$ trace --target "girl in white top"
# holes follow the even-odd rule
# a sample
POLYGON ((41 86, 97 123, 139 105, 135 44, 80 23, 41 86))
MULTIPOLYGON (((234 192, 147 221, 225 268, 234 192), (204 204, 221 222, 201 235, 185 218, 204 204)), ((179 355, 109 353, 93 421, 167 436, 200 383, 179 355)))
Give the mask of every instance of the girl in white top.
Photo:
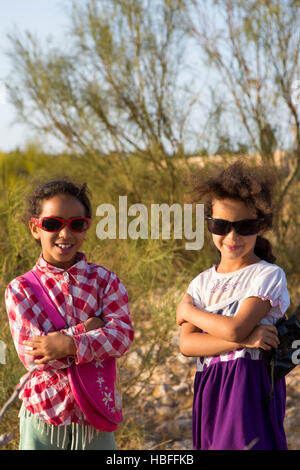
POLYGON ((185 356, 197 356, 197 370, 194 383, 193 428, 194 449, 232 449, 239 450, 247 448, 268 450, 287 449, 286 439, 283 425, 286 395, 284 379, 276 382, 273 397, 267 403, 265 399, 270 389, 270 378, 259 348, 268 349, 277 346, 278 341, 274 324, 286 311, 290 303, 284 271, 274 263, 275 259, 269 242, 261 234, 272 226, 272 211, 271 190, 273 182, 264 175, 261 168, 256 173, 241 162, 236 162, 217 175, 205 181, 200 180, 195 189, 196 201, 205 197, 205 211, 208 227, 214 243, 220 254, 220 262, 197 276, 190 284, 187 291, 177 310, 177 322, 181 326, 180 349, 185 356))

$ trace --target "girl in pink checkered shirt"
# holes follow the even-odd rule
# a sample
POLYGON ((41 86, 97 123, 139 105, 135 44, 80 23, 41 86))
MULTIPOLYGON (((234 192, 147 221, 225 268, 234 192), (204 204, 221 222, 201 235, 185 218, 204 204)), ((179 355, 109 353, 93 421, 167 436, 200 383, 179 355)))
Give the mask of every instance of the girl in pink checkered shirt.
POLYGON ((26 279, 20 276, 13 280, 7 287, 5 297, 11 332, 18 355, 27 370, 35 370, 19 395, 23 402, 20 412, 20 450, 90 449, 116 449, 113 432, 97 432, 90 424, 76 402, 71 390, 66 370, 72 363, 81 364, 113 356, 117 358, 123 355, 132 344, 134 332, 130 316, 126 289, 116 275, 105 267, 88 262, 84 254, 79 251, 91 222, 91 207, 87 192, 86 185, 79 186, 64 179, 47 182, 38 187, 29 199, 28 221, 32 235, 41 246, 42 252, 33 269, 48 292, 69 328, 56 332, 45 311, 41 308, 26 279))

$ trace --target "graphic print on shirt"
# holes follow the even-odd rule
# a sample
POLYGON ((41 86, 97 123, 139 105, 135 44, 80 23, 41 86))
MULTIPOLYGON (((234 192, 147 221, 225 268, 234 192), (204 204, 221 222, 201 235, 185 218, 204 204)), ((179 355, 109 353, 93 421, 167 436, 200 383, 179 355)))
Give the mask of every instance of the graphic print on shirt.
POLYGON ((213 285, 211 289, 211 293, 215 293, 217 291, 226 292, 230 289, 234 289, 233 290, 239 285, 239 281, 231 282, 226 280, 224 284, 222 280, 216 280, 213 285))

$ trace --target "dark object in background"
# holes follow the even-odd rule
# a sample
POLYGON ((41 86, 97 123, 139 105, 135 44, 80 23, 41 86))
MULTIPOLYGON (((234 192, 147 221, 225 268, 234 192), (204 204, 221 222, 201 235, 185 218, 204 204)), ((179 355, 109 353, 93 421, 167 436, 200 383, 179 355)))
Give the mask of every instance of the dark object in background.
POLYGON ((270 396, 273 396, 274 381, 281 379, 300 363, 300 323, 298 316, 300 313, 300 304, 289 318, 285 316, 278 320, 275 325, 278 331, 279 343, 278 347, 275 349, 273 348, 268 351, 261 349, 262 355, 264 359, 271 378, 271 389, 270 396), (299 343, 293 343, 298 340, 299 343), (297 355, 297 348, 299 352, 297 355))

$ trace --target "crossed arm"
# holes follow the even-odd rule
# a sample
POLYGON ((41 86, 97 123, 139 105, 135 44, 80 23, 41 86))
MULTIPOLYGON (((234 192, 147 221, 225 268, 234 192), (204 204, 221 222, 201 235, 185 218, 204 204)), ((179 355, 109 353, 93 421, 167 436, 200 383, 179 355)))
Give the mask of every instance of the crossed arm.
POLYGON ((270 349, 278 345, 277 329, 271 325, 257 325, 268 312, 271 306, 269 301, 264 301, 256 297, 250 297, 243 302, 236 315, 233 317, 218 315, 202 310, 194 306, 192 297, 187 293, 178 306, 177 311, 177 324, 181 326, 180 339, 180 349, 181 353, 187 356, 210 356, 222 354, 243 347, 270 349))
MULTIPOLYGON (((26 350, 26 354, 39 358, 34 360, 35 364, 44 364, 50 361, 60 359, 69 356, 75 356, 77 349, 76 344, 73 337, 60 332, 51 332, 43 336, 35 336, 29 341, 23 341, 26 350)), ((87 332, 101 328, 106 325, 103 320, 97 317, 90 317, 84 324, 85 330, 87 332)))
POLYGON ((134 330, 131 322, 127 292, 125 288, 116 276, 112 274, 106 289, 101 299, 101 305, 95 315, 84 322, 60 331, 44 333, 44 322, 48 320, 43 311, 37 311, 29 289, 25 289, 20 280, 13 281, 6 289, 6 306, 12 335, 17 352, 21 361, 28 370, 35 364, 40 369, 46 370, 51 369, 60 369, 68 367, 75 360, 76 364, 89 362, 100 357, 104 359, 111 356, 119 357, 126 352, 133 340, 134 330), (101 319, 97 316, 101 311, 101 319))

